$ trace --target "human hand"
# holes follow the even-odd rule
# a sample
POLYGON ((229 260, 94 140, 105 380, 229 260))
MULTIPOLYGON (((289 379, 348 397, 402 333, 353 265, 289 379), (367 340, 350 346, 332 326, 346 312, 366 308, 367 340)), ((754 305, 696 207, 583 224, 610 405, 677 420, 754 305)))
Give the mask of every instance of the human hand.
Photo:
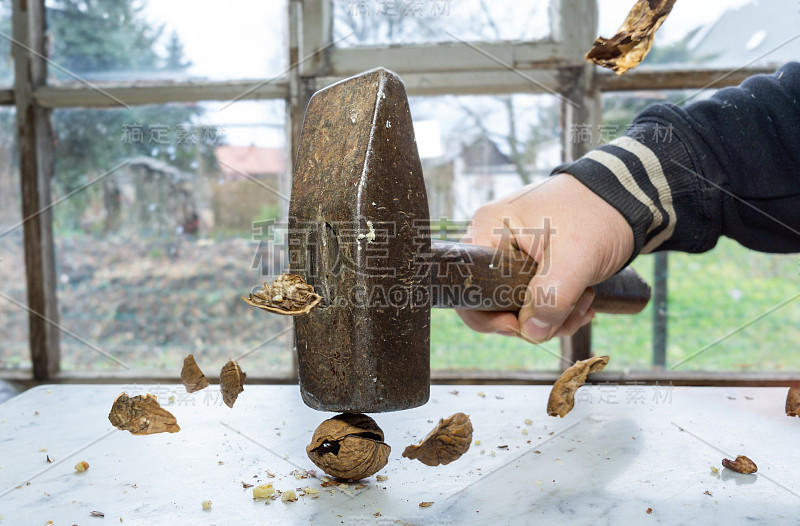
POLYGON ((507 312, 457 311, 469 328, 480 332, 495 332, 508 335, 518 335, 537 343, 559 336, 571 335, 595 316, 591 304, 595 295, 590 287, 615 274, 629 259, 633 251, 633 231, 623 215, 569 174, 559 174, 537 185, 529 185, 510 195, 482 206, 476 213, 462 242, 478 245, 518 249, 532 256, 539 265, 536 274, 529 283, 524 304, 518 314, 507 312))

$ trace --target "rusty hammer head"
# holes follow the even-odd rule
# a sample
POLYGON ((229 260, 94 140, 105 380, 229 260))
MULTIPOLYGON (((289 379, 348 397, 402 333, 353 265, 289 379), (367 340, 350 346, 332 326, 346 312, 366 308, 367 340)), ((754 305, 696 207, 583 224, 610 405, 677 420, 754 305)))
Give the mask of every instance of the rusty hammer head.
POLYGON ((420 271, 419 259, 430 251, 428 204, 405 88, 398 76, 380 67, 318 91, 310 101, 304 119, 294 173, 289 216, 290 271, 304 277, 324 299, 309 315, 295 317, 295 339, 298 357, 301 394, 306 404, 315 409, 342 412, 383 412, 415 407, 428 402, 430 378, 430 325, 429 276, 420 271))

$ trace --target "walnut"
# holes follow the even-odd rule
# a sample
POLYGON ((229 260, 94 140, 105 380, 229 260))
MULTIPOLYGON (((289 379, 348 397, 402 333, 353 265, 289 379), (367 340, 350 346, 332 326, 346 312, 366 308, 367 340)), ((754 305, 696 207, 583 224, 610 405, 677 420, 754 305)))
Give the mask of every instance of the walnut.
POLYGON ((785 408, 786 415, 792 417, 796 416, 800 416, 800 387, 791 387, 788 392, 786 401, 785 408))
POLYGON ((471 446, 473 429, 469 416, 462 413, 456 413, 446 419, 440 419, 438 424, 419 444, 406 447, 401 456, 412 459, 416 459, 429 466, 445 465, 460 458, 471 446))
POLYGON ((362 414, 344 413, 322 422, 315 431, 311 442, 306 448, 307 454, 313 463, 328 474, 346 480, 359 480, 370 476, 381 470, 387 463, 391 448, 384 441, 384 433, 374 420, 368 416, 362 414))
POLYGON ((732 461, 728 459, 723 459, 722 462, 723 467, 727 468, 740 473, 749 474, 757 472, 757 467, 755 463, 747 457, 742 455, 737 455, 736 460, 732 461))
POLYGON ((194 359, 193 354, 189 354, 184 360, 184 364, 181 373, 181 380, 186 389, 187 393, 194 393, 208 387, 209 383, 205 376, 202 372, 194 359))
POLYGON ((243 385, 246 375, 241 369, 238 364, 231 359, 225 365, 222 369, 220 375, 220 387, 224 402, 228 407, 232 408, 240 393, 243 392, 243 385))
POLYGON ((315 293, 313 286, 306 283, 301 276, 293 274, 281 274, 275 280, 271 287, 266 281, 263 287, 255 293, 250 293, 249 298, 241 297, 244 301, 255 307, 275 313, 286 315, 295 315, 306 314, 321 301, 322 297, 315 293))
POLYGON ((160 406, 155 395, 149 394, 130 397, 124 392, 115 399, 108 417, 111 424, 122 430, 126 430, 135 435, 144 435, 165 432, 175 433, 181 430, 176 419, 171 413, 160 406))
POLYGON ((575 391, 585 383, 588 374, 599 372, 608 364, 609 356, 602 356, 600 357, 594 357, 577 362, 562 373, 555 383, 550 394, 547 406, 547 413, 551 416, 558 416, 563 417, 571 411, 574 406, 575 391))
POLYGON ((639 65, 649 52, 652 46, 655 33, 670 13, 676 0, 638 0, 629 13, 615 35, 609 39, 598 37, 586 55, 586 60, 613 70, 619 75, 639 65))

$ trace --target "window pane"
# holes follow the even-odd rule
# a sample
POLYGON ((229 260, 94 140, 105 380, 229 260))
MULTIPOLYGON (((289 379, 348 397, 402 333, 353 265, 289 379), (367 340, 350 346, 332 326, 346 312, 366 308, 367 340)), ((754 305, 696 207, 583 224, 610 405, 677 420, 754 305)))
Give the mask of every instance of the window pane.
POLYGON ((472 41, 497 41, 508 40, 531 41, 549 37, 549 0, 536 0, 522 4, 511 0, 497 0, 490 2, 482 0, 418 0, 409 2, 404 0, 336 0, 334 4, 334 37, 339 47, 444 42, 454 42, 458 39, 472 41))
POLYGON ((3 336, 3 343, 0 347, 0 369, 30 369, 31 365, 28 336, 27 296, 20 193, 15 115, 14 109, 9 107, 0 107, 0 295, 0 332, 3 336))
POLYGON ((11 21, 12 17, 11 4, 11 0, 0 0, 0 31, 9 36, 4 38, 0 34, 0 88, 10 88, 13 84, 13 76, 14 64, 11 55, 11 46, 8 38, 12 36, 12 28, 11 21))
POLYGON ((50 72, 57 81, 75 82, 79 78, 94 81, 264 78, 276 76, 285 71, 287 63, 286 30, 286 0, 263 2, 234 0, 222 3, 209 0, 171 0, 167 2, 132 0, 47 0, 48 25, 52 35, 52 58, 57 67, 51 67, 50 72))
MULTIPOLYGON (((643 62, 643 66, 673 65, 683 67, 694 65, 712 67, 777 66, 793 60, 800 56, 800 39, 795 38, 800 24, 800 14, 797 3, 778 0, 761 1, 747 0, 726 0, 715 2, 678 2, 657 35, 653 49, 643 62)), ((607 37, 613 35, 626 15, 631 3, 625 2, 599 2, 600 16, 600 34, 607 37)))
POLYGON ((224 103, 180 104, 138 107, 129 110, 57 110, 53 116, 57 138, 54 190, 58 197, 94 181, 55 208, 59 305, 62 323, 88 343, 62 336, 62 369, 67 370, 124 370, 122 365, 102 355, 106 352, 133 370, 179 372, 186 353, 194 353, 199 365, 212 377, 230 357, 236 358, 256 349, 240 361, 245 372, 258 375, 288 373, 291 369, 290 320, 252 309, 239 298, 266 278, 261 270, 274 268, 259 258, 281 251, 262 251, 254 234, 280 219, 286 210, 287 183, 283 101, 224 103))
MULTIPOLYGON (((723 237, 712 251, 699 255, 671 252, 668 257, 668 290, 667 369, 677 372, 696 370, 719 371, 795 371, 800 369, 796 361, 797 321, 800 317, 800 299, 789 303, 743 330, 736 332, 750 320, 768 311, 793 295, 792 285, 796 284, 800 265, 797 256, 763 254, 746 249, 729 239, 723 237)), ((609 370, 644 370, 653 366, 653 308, 652 303, 642 313, 634 316, 597 315, 594 321, 593 344, 596 353, 612 354, 609 370)), ((714 90, 696 91, 685 90, 607 94, 603 95, 604 125, 609 132, 607 137, 597 139, 605 142, 625 133, 626 127, 641 110, 653 103, 667 102, 681 105, 713 95, 714 90)), ((654 255, 636 258, 632 266, 652 285, 654 279, 654 255)))
MULTIPOLYGON (((411 97, 410 105, 425 176, 434 237, 458 241, 464 233, 467 223, 479 206, 547 176, 560 161, 561 154, 558 103, 554 97, 539 95, 515 95, 511 96, 465 96, 411 97)), ((432 364, 433 369, 521 370, 554 370, 558 368, 559 349, 557 342, 535 347, 521 340, 497 335, 477 334, 467 328, 453 310, 433 309, 431 338, 432 364)))

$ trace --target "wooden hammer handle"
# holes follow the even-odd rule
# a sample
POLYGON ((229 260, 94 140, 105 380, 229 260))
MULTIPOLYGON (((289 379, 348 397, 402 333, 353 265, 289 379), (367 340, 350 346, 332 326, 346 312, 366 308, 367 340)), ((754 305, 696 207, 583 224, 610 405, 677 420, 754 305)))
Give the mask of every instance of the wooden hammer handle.
MULTIPOLYGON (((501 251, 494 248, 436 240, 432 240, 431 293, 433 307, 489 311, 518 311, 523 304, 528 284, 536 272, 537 264, 526 254, 518 250, 501 251)), ((650 298, 650 287, 632 268, 628 267, 606 280, 593 286, 595 297, 592 306, 596 312, 620 314, 636 314, 644 309, 650 298)), ((535 303, 540 304, 555 300, 555 290, 536 291, 535 303)))

